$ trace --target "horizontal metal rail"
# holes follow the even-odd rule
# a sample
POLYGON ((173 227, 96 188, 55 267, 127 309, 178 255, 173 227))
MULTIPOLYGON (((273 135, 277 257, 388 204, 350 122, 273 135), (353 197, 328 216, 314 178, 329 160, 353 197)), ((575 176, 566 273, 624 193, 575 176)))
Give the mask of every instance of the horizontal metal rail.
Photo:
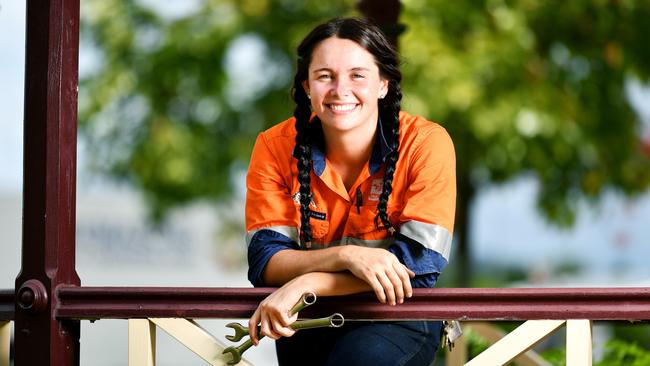
POLYGON ((13 289, 2 289, 0 292, 0 321, 14 320, 15 316, 15 293, 13 289))
MULTIPOLYGON (((386 320, 415 319, 501 320, 576 319, 607 320, 650 320, 650 288, 438 288, 434 289, 415 289, 412 297, 399 306, 380 305, 372 293, 319 298, 316 304, 304 310, 301 315, 308 317, 322 316, 336 311, 345 315, 346 319, 363 319, 386 320)), ((160 287, 86 287, 60 286, 57 291, 59 302, 54 315, 60 319, 142 318, 151 317, 212 318, 249 318, 261 300, 274 290, 273 288, 190 288, 160 287)))

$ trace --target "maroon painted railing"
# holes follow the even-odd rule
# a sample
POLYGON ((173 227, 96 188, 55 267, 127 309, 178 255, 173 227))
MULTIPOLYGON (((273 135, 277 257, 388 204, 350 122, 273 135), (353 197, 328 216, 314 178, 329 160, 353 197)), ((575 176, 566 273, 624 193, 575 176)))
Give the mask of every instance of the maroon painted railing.
MULTIPOLYGON (((435 319, 490 320, 573 319, 608 320, 650 320, 650 288, 441 288, 437 289, 415 289, 413 297, 397 307, 379 304, 372 293, 335 297, 320 297, 315 305, 303 311, 305 317, 318 316, 336 311, 351 319, 435 319)), ((187 288, 165 287, 86 287, 60 286, 56 293, 58 300, 54 313, 57 319, 139 318, 152 317, 217 318, 249 318, 260 301, 271 292, 273 288, 187 288)), ((0 294, 0 319, 11 319, 13 312, 13 291, 3 290, 0 294)))
MULTIPOLYGON (((337 297, 321 297, 314 306, 302 311, 305 316, 317 316, 330 313, 334 309, 352 319, 437 319, 492 320, 571 319, 611 320, 650 320, 650 288, 440 288, 436 289, 414 289, 414 295, 403 304, 395 307, 377 303, 373 294, 369 293, 337 297)), ((218 318, 249 318, 263 297, 269 295, 274 288, 110 287, 89 287, 61 286, 56 290, 57 304, 54 310, 55 318, 62 319, 139 318, 152 317, 218 318)), ((13 320, 15 302, 13 290, 0 290, 0 320, 13 320)))

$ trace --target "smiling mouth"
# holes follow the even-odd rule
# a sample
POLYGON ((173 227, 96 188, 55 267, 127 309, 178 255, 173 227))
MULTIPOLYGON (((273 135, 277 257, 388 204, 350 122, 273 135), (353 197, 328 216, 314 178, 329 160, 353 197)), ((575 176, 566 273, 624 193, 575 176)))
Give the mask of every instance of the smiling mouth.
POLYGON ((325 104, 329 107, 328 108, 335 112, 348 112, 354 109, 355 109, 358 104, 354 103, 348 103, 346 104, 325 104))

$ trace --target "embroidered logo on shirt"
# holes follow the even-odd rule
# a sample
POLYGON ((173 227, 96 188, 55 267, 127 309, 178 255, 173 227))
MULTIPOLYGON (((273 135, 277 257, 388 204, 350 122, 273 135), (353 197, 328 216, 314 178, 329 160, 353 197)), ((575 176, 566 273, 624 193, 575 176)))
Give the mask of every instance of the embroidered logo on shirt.
POLYGON ((370 194, 368 200, 373 201, 379 201, 380 196, 382 191, 383 183, 383 179, 375 179, 372 181, 370 194))
POLYGON ((323 221, 326 220, 326 213, 309 210, 309 216, 312 218, 323 221))

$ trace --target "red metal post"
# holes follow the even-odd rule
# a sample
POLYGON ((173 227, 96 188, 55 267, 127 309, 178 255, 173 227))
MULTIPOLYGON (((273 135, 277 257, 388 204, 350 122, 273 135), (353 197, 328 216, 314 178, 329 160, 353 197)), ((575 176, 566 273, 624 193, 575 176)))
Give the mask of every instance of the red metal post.
POLYGON ((60 285, 80 285, 75 267, 76 134, 79 30, 79 0, 27 0, 25 87, 23 225, 21 271, 16 280, 15 333, 15 361, 17 366, 38 365, 79 365, 79 321, 57 320, 53 314, 58 302, 55 292, 60 285))

